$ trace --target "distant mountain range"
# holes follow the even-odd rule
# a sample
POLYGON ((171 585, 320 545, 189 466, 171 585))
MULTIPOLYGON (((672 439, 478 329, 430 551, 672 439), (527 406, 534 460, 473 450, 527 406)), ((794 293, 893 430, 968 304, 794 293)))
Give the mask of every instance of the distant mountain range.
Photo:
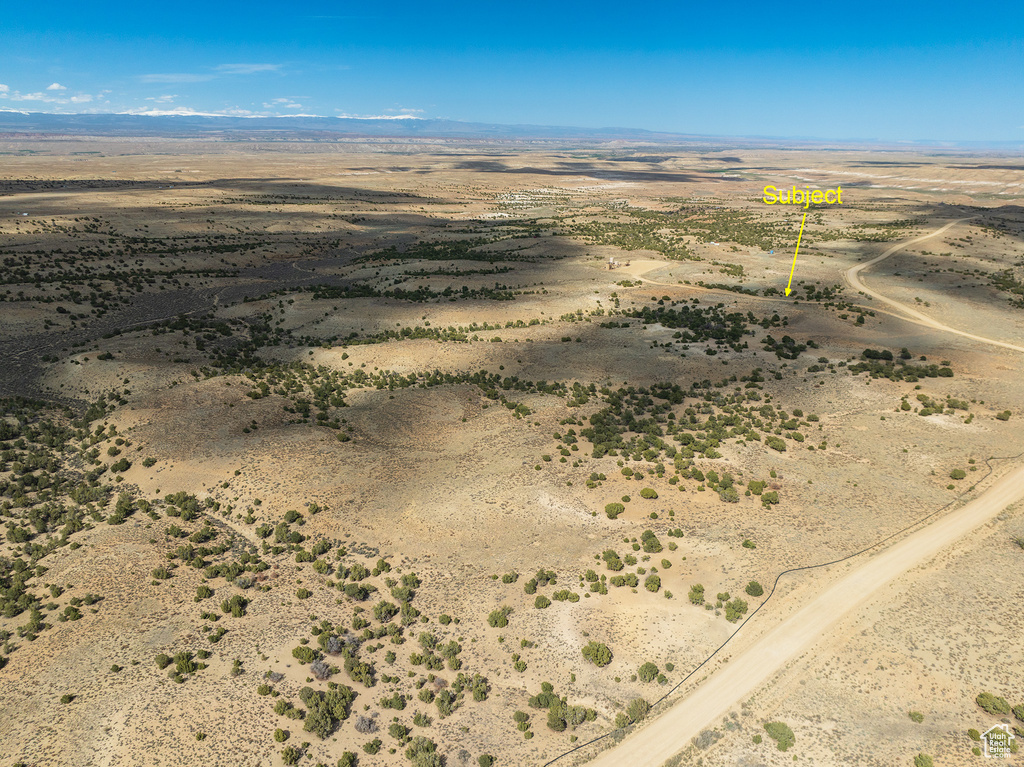
POLYGON ((257 137, 271 132, 284 133, 330 134, 336 137, 448 138, 479 139, 546 139, 671 141, 692 140, 697 137, 627 128, 584 128, 557 126, 516 125, 464 122, 443 119, 330 117, 316 116, 245 117, 191 114, 64 114, 0 111, 0 133, 37 133, 115 136, 208 137, 227 134, 257 137))
POLYGON ((566 126, 514 125, 409 117, 331 117, 312 115, 273 116, 239 116, 155 111, 142 114, 122 113, 58 114, 0 110, 0 134, 46 134, 125 137, 226 138, 237 140, 286 140, 393 139, 398 140, 457 139, 473 141, 528 141, 629 142, 726 147, 769 147, 931 149, 1021 151, 1024 145, 1020 140, 996 142, 941 141, 884 141, 870 138, 834 140, 809 137, 750 136, 730 137, 672 133, 620 127, 588 128, 566 126))

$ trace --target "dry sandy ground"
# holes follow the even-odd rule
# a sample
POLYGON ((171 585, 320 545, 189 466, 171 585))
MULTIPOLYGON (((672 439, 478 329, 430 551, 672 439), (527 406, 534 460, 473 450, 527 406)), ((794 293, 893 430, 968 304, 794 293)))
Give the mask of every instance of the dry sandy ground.
MULTIPOLYGON (((739 595, 751 578, 768 585, 782 569, 837 558, 874 542, 951 501, 949 471, 1019 451, 1019 428, 994 414, 1024 409, 1018 353, 908 321, 877 295, 908 304, 937 323, 1019 347, 1024 341, 1021 311, 985 278, 933 271, 936 260, 956 269, 1015 270, 1024 226, 1015 210, 1020 175, 963 157, 898 156, 902 169, 881 174, 870 153, 745 153, 740 164, 725 155, 667 152, 659 161, 559 152, 417 146, 415 151, 207 145, 149 142, 101 146, 106 156, 69 156, 83 144, 50 142, 50 156, 5 157, 0 226, 18 257, 42 247, 99 246, 108 236, 54 231, 88 213, 121 231, 163 237, 246 237, 263 243, 252 251, 139 256, 146 265, 185 270, 235 263, 238 277, 185 275, 99 317, 71 301, 4 303, 5 354, 32 367, 8 366, 3 384, 79 403, 116 388, 127 401, 104 419, 132 442, 124 482, 148 497, 183 490, 235 507, 217 523, 257 544, 244 515, 275 525, 286 510, 321 504, 302 531, 341 542, 370 567, 379 555, 425 580, 415 601, 436 634, 461 641, 465 669, 488 675, 492 695, 423 730, 456 767, 488 751, 502 764, 537 765, 604 731, 631 697, 658 698, 667 687, 631 680, 641 662, 674 663, 673 685, 737 628, 720 613, 688 604, 689 585, 739 595), (244 376, 192 376, 206 361, 189 333, 107 332, 184 311, 250 322, 263 313, 275 325, 314 342, 264 348, 262 357, 340 371, 473 372, 616 386, 698 381, 765 370, 763 394, 778 408, 818 414, 804 446, 776 454, 759 444, 727 442, 700 467, 773 482, 783 502, 765 510, 754 496, 729 505, 687 481, 676 487, 650 473, 642 483, 622 477, 616 457, 590 458, 586 444, 561 463, 553 435, 602 406, 595 400, 577 409, 540 393, 516 396, 534 412, 522 420, 486 402, 471 385, 351 391, 343 413, 352 440, 341 444, 330 429, 294 423, 281 394, 252 401, 244 376), (851 207, 810 217, 795 285, 842 286, 844 275, 875 258, 865 280, 874 300, 848 289, 839 298, 875 311, 859 326, 851 309, 698 287, 696 282, 783 288, 791 259, 740 243, 685 238, 697 261, 671 261, 652 249, 625 250, 555 230, 567 221, 611 221, 628 207, 647 214, 693 203, 788 222, 792 211, 768 211, 757 200, 764 183, 849 184, 851 207), (569 323, 563 315, 653 306, 662 297, 788 318, 786 327, 756 332, 748 350, 706 356, 702 343, 683 350, 664 326, 602 328, 600 316, 569 323), (354 262, 373 248, 463 237, 483 221, 534 226, 525 236, 487 247, 518 247, 537 262, 510 261, 505 273, 409 277, 410 269, 486 269, 507 264, 475 261, 354 262), (590 594, 579 579, 606 547, 625 553, 646 528, 678 546, 637 565, 660 567, 661 593, 610 587, 607 595, 590 594), (512 301, 466 300, 417 303, 387 298, 317 300, 294 289, 321 279, 367 281, 382 288, 508 285, 527 292, 512 301), (869 348, 904 348, 933 362, 949 359, 955 377, 897 382, 809 369, 819 356, 838 366, 869 348), (481 331, 470 342, 411 340, 343 347, 319 340, 414 326, 446 327, 519 320, 527 327, 481 331), (599 716, 573 733, 552 733, 526 701, 545 682, 599 716), (522 583, 542 566, 583 598, 536 610, 522 583), (967 400, 971 412, 922 417, 898 407, 918 394, 967 400), (766 334, 816 340, 820 348, 784 364, 757 343, 766 334), (827 238, 830 232, 907 218, 916 221, 875 242, 827 238), (612 664, 600 670, 583 660, 579 649, 593 638, 613 648, 612 664), (515 608, 505 631, 487 626, 486 614, 503 603, 515 608), (525 740, 510 718, 516 709, 531 713, 535 738, 525 740), (634 499, 614 523, 601 510, 627 493, 634 499), (976 217, 912 246, 906 241, 968 216, 976 217), (610 255, 631 265, 611 272, 603 266, 610 255), (513 585, 490 578, 514 570, 522 575, 513 585), (593 490, 585 486, 592 471, 609 478, 593 490), (658 489, 658 500, 639 500, 644 485, 658 489), (513 651, 528 663, 522 674, 512 669, 513 651), (241 303, 280 288, 293 292, 241 303), (442 612, 461 620, 442 628, 442 612)), ((286 556, 274 557, 270 592, 254 593, 246 618, 220 618, 230 633, 212 647, 193 597, 201 575, 186 567, 156 586, 147 574, 165 558, 164 521, 135 516, 124 525, 81 532, 82 548, 53 554, 44 580, 104 594, 97 611, 21 643, 0 675, 0 759, 50 765, 277 764, 276 726, 306 735, 255 691, 266 669, 283 672, 282 694, 294 700, 306 677, 290 653, 318 617, 348 624, 354 612, 320 576, 286 556), (211 667, 179 686, 154 669, 153 656, 185 647, 214 649, 211 667), (244 675, 228 674, 233 659, 243 660, 244 675)), ((739 715, 743 733, 686 759, 751 765, 792 759, 750 740, 763 721, 781 717, 797 731, 798 756, 827 765, 865 756, 880 731, 891 742, 878 763, 902 763, 921 750, 954 759, 977 692, 987 689, 1012 697, 1020 653, 996 674, 988 650, 963 642, 955 655, 906 654, 900 610, 915 609, 935 639, 969 636, 978 618, 963 599, 943 627, 937 581, 951 595, 977 590, 992 570, 979 545, 950 549, 894 582, 922 589, 916 602, 874 602, 840 629, 780 676, 760 662, 749 679, 767 679, 739 715), (854 677, 839 669, 892 667, 902 657, 906 674, 854 677), (934 683, 928 707, 906 690, 934 683), (905 716, 910 705, 927 714, 920 727, 905 716)), ((751 642, 847 582, 847 570, 834 568, 788 582, 739 638, 751 642)), ((384 726, 382 753, 365 755, 350 721, 327 741, 313 743, 303 763, 335 763, 342 750, 357 751, 362 765, 408 764, 384 726)), ((355 710, 392 718, 378 698, 408 686, 410 642, 398 648, 394 669, 383 661, 387 640, 374 664, 402 681, 360 689, 355 710)), ((1006 542, 1014 517, 984 545, 1000 545, 1002 594, 1020 594, 1021 552, 1006 542)), ((988 647, 1008 651, 1020 630, 1014 620, 996 615, 985 624, 988 647)), ((745 694, 703 709, 716 721, 745 694)), ((30 295, 53 288, 28 282, 0 287, 30 295)), ((96 272, 117 264, 116 256, 88 263, 96 272)), ((741 667, 737 654, 709 679, 741 667)), ((238 591, 219 580, 215 601, 238 591)), ((786 654, 800 657, 810 633, 786 654)), ((0 618, 7 631, 25 623, 0 618)))

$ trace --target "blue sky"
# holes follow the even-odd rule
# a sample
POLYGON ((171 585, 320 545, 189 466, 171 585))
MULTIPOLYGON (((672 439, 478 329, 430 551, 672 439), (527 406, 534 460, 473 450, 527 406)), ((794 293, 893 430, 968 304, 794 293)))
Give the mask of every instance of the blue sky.
POLYGON ((683 133, 877 139, 979 141, 1024 140, 1024 2, 890 2, 840 3, 535 2, 342 2, 154 3, 105 1, 9 4, 0 25, 0 109, 55 112, 174 112, 428 117, 483 122, 639 128, 683 133))

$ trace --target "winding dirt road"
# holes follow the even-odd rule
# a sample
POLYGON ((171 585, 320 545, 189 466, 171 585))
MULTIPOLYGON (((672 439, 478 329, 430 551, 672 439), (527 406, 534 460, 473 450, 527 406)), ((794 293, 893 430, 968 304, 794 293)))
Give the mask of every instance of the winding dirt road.
POLYGON ((860 273, 906 247, 942 234, 956 224, 970 219, 962 218, 950 222, 935 231, 908 241, 897 244, 889 248, 880 255, 870 260, 851 267, 844 276, 848 284, 853 288, 897 310, 910 321, 923 326, 968 338, 977 342, 1009 349, 1024 353, 1024 347, 987 338, 953 328, 939 322, 906 305, 889 298, 867 287, 860 278, 860 273))
MULTIPOLYGON (((993 519, 1007 506, 1024 499, 1024 465, 1001 477, 979 497, 959 509, 937 518, 889 547, 876 552, 862 554, 842 564, 831 566, 852 568, 813 599, 748 646, 741 649, 687 697, 674 704, 667 712, 588 763, 588 767, 661 767, 665 761, 686 747, 702 730, 718 723, 733 707, 756 691, 784 666, 812 648, 838 622, 869 601, 889 582, 925 563, 952 544, 993 519)), ((1024 347, 996 341, 948 327, 865 286, 859 276, 862 271, 910 245, 939 235, 966 218, 949 223, 929 234, 890 247, 878 257, 853 267, 844 275, 851 286, 906 314, 910 321, 943 332, 956 334, 986 344, 1023 352, 1024 347)), ((746 623, 733 636, 741 642, 746 623)))

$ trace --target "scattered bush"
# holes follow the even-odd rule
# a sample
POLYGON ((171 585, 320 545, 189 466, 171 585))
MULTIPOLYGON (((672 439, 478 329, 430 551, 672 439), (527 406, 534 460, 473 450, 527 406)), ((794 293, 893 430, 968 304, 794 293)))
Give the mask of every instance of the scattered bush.
POLYGON ((643 488, 640 493, 641 497, 645 499, 658 499, 658 493, 654 489, 650 488, 643 488))
POLYGON ((643 720, 650 710, 651 706, 647 701, 641 698, 637 698, 630 701, 626 709, 626 715, 631 723, 635 723, 643 720))
POLYGON ((739 620, 741 616, 747 612, 748 604, 743 600, 737 598, 725 604, 725 617, 730 622, 735 622, 739 620))
POLYGON ((745 592, 752 597, 758 597, 763 595, 764 591, 762 586, 756 581, 750 581, 745 588, 745 592))
POLYGON ((605 644, 592 641, 582 649, 583 656, 592 663, 599 667, 607 666, 611 661, 613 656, 610 650, 605 644))
POLYGON ((645 530, 641 536, 641 540, 643 551, 647 553, 660 553, 664 548, 652 530, 645 530))
POLYGON ((792 730, 785 724, 781 722, 769 722, 763 726, 769 736, 776 742, 779 751, 785 751, 795 743, 795 736, 792 730))
POLYGON ((1007 715, 1011 713, 1011 708, 1005 699, 987 692, 982 692, 976 697, 976 702, 983 710, 992 715, 1007 715))
POLYGON ((648 683, 654 680, 659 675, 659 670, 657 666, 650 662, 645 662, 638 670, 638 678, 643 682, 648 683))
POLYGON ((508 624, 508 617, 512 612, 512 608, 507 606, 502 606, 502 607, 491 612, 488 617, 487 621, 490 626, 496 628, 505 628, 508 624))
POLYGON ((624 568, 624 564, 615 551, 610 549, 603 552, 602 557, 608 569, 612 571, 620 571, 624 568))
POLYGON ((622 503, 616 502, 606 504, 605 509, 606 516, 610 519, 616 519, 618 515, 625 511, 625 507, 622 503))

